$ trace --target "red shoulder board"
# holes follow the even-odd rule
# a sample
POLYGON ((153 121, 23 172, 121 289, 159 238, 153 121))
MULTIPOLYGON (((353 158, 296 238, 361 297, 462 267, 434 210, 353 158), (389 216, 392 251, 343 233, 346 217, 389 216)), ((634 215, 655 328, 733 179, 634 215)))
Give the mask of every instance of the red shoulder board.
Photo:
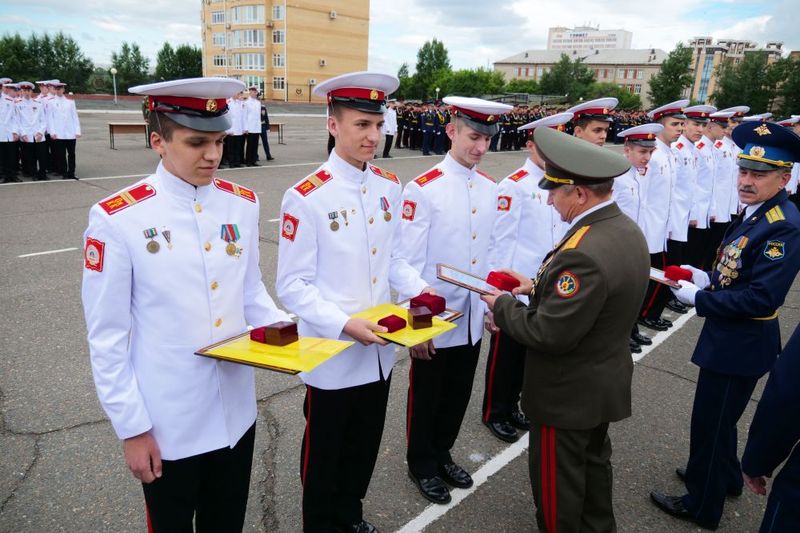
POLYGON ((214 185, 221 190, 240 197, 255 203, 256 201, 256 194, 251 190, 220 178, 214 178, 214 185))
POLYGON ((516 172, 508 177, 511 181, 518 182, 529 174, 529 172, 523 169, 521 169, 516 172))
POLYGON ((486 173, 476 168, 475 171, 480 175, 488 179, 493 183, 496 183, 495 179, 493 177, 486 173))
POLYGON ((400 181, 396 174, 378 167, 370 164, 369 166, 373 173, 377 175, 395 183, 400 183, 400 181))
POLYGON ((100 207, 107 212, 107 214, 112 215, 133 205, 152 197, 156 195, 156 190, 150 183, 143 183, 121 192, 114 196, 99 203, 100 207))
POLYGON ((719 149, 720 148, 723 146, 723 142, 720 140, 719 140, 715 142, 714 146, 719 149))
POLYGON ((309 176, 298 185, 293 188, 304 197, 306 196, 326 183, 332 178, 331 174, 326 170, 321 170, 316 173, 309 176))
POLYGON ((422 187, 435 180, 442 176, 443 172, 438 168, 434 168, 415 179, 414 182, 418 184, 421 188, 422 187))
POLYGON ((700 149, 704 148, 705 144, 702 142, 701 142, 696 145, 696 146, 699 150, 700 149))
POLYGON ((677 143, 676 148, 680 150, 682 149, 684 145, 681 143, 677 143))

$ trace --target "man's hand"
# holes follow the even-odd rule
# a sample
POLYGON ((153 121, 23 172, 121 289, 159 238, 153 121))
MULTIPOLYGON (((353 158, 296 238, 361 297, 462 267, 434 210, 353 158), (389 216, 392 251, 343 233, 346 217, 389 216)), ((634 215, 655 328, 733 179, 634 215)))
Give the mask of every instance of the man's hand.
POLYGON ((35 136, 35 141, 37 142, 41 142, 44 137, 44 135, 40 133, 36 133, 35 136))
POLYGON ((76 134, 76 139, 81 137, 81 134, 76 134))
POLYGON ((415 359, 426 360, 431 360, 433 355, 436 353, 432 340, 427 341, 427 342, 414 346, 410 348, 410 353, 411 357, 415 359))
POLYGON ((709 220, 711 223, 715 223, 716 221, 716 216, 711 216, 710 215, 709 220))
POLYGON ((434 288, 429 286, 427 287, 426 287, 422 290, 421 294, 427 294, 436 295, 436 292, 434 288))
POLYGON ((698 224, 698 221, 696 220, 690 220, 689 223, 689 227, 696 228, 698 224))
POLYGON ((764 476, 760 476, 752 478, 743 472, 742 474, 744 482, 748 489, 755 494, 760 495, 766 495, 766 479, 764 476))
POLYGON ((21 138, 23 142, 28 142, 28 136, 23 134, 21 138))
POLYGON ((501 331, 496 325, 493 319, 493 314, 491 311, 486 314, 484 325, 486 330, 490 333, 495 333, 501 331))
POLYGON ((512 294, 516 296, 519 295, 529 295, 533 287, 533 282, 529 277, 509 269, 500 269, 497 271, 505 273, 512 276, 517 279, 520 283, 520 285, 512 290, 512 294))
POLYGON ((700 291, 699 287, 692 283, 684 280, 679 280, 680 288, 671 288, 671 290, 677 299, 681 302, 685 304, 694 306, 695 304, 696 293, 700 291))
POLYGON ((12 140, 15 142, 19 140, 19 135, 15 133, 13 133, 12 136, 12 140))
POLYGON ((681 265, 681 267, 692 272, 692 282, 696 285, 701 289, 706 289, 710 284, 710 278, 706 272, 690 265, 681 265))
POLYGON ((490 311, 493 311, 494 305, 497 298, 503 294, 508 294, 498 290, 494 290, 491 294, 485 295, 481 295, 481 299, 486 303, 490 311))
POLYGON ((383 346, 389 343, 373 333, 378 332, 384 333, 388 331, 386 327, 380 326, 375 323, 363 318, 350 318, 345 325, 343 332, 357 341, 366 346, 375 343, 383 346))
POLYGON ((150 483, 162 476, 162 465, 159 447, 154 438, 149 432, 130 438, 124 440, 123 445, 125 459, 128 466, 135 477, 145 483, 150 483))
POLYGON ((54 134, 51 133, 50 137, 54 140, 58 139, 58 136, 54 134))

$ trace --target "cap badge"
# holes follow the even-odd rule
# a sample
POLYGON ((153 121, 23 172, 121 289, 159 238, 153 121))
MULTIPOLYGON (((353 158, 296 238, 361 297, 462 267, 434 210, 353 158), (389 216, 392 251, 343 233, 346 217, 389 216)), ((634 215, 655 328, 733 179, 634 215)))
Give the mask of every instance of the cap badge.
POLYGON ((608 114, 608 110, 607 108, 603 108, 602 113, 602 114, 606 115, 604 114, 608 114))
POLYGON ((211 112, 215 112, 219 109, 218 108, 216 100, 212 99, 208 99, 206 103, 206 111, 211 112))
POLYGON ((754 131, 760 136, 770 135, 772 133, 771 132, 768 127, 764 124, 762 124, 762 125, 755 129, 754 131))
POLYGON ((376 100, 379 98, 379 94, 377 90, 373 89, 372 89, 370 93, 370 100, 376 100))
POLYGON ((766 153, 764 148, 759 146, 753 146, 749 151, 749 155, 750 155, 757 158, 763 158, 765 154, 766 153))
POLYGON ((493 122, 495 119, 494 115, 489 115, 486 120, 488 121, 486 122, 493 122))

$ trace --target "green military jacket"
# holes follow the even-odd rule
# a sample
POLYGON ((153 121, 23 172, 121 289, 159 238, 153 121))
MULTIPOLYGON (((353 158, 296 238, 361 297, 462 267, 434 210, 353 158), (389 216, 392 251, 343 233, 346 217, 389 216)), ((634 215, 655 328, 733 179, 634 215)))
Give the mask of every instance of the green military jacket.
POLYGON ((569 230, 562 241, 545 259, 534 282, 534 287, 528 307, 509 295, 499 296, 494 305, 494 321, 502 330, 527 347, 522 398, 523 411, 534 423, 566 429, 590 429, 602 423, 624 419, 631 415, 631 384, 633 364, 629 346, 630 334, 645 295, 649 277, 649 255, 645 238, 636 224, 622 213, 617 204, 611 204, 589 214, 569 230))

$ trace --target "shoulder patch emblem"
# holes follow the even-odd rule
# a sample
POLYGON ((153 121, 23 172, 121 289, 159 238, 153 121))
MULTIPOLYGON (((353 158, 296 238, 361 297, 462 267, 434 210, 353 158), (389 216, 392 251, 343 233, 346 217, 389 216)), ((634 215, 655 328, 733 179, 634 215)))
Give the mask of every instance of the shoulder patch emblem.
POLYGON ((409 200, 404 200, 402 207, 402 219, 404 220, 413 221, 415 216, 416 206, 416 202, 409 200))
POLYGON ((389 171, 370 164, 369 166, 372 172, 377 175, 395 183, 400 183, 400 181, 396 174, 389 171))
POLYGON ((87 237, 84 250, 85 269, 92 270, 102 273, 104 260, 104 251, 105 243, 91 237, 87 237))
POLYGON ((675 147, 679 150, 681 150, 684 146, 681 142, 677 143, 675 147))
POLYGON ((529 175, 529 172, 523 169, 520 169, 507 178, 515 182, 518 182, 524 178, 529 175))
POLYGON ((578 277, 570 271, 562 271, 559 275, 555 285, 556 293, 562 298, 570 298, 574 296, 579 292, 580 286, 580 282, 578 277))
POLYGON ((310 193, 319 188, 333 178, 328 170, 321 170, 316 173, 309 176, 298 185, 293 188, 304 197, 309 195, 310 193))
POLYGON ((492 182, 492 183, 496 183, 496 181, 493 177, 479 169, 476 168, 475 171, 478 174, 486 178, 492 182))
POLYGON ((293 216, 288 213, 284 213, 282 221, 281 230, 281 236, 293 242, 294 241, 299 224, 299 219, 293 216))
POLYGON ((581 241, 588 232, 592 225, 588 225, 580 228, 574 233, 564 245, 562 249, 566 250, 571 249, 577 248, 581 241))
POLYGON ((719 149, 720 148, 722 148, 723 144, 724 143, 720 140, 719 140, 715 142, 714 146, 719 149))
POLYGON ((434 168, 429 171, 415 179, 414 182, 421 187, 422 187, 437 179, 443 175, 443 172, 438 168, 434 168))
POLYGON ((785 241, 768 241, 766 245, 763 253, 765 257, 772 261, 776 261, 785 258, 785 241))
POLYGON ((256 202, 256 196, 254 191, 231 182, 229 182, 220 178, 214 178, 214 185, 219 189, 230 194, 240 197, 254 203, 256 202))
POLYGON ((512 200, 512 196, 498 195, 497 211, 509 211, 511 206, 512 200))
POLYGON ((780 221, 785 220, 785 216, 783 212, 779 206, 775 206, 764 214, 767 219, 769 224, 780 221))
POLYGON ((705 146, 706 145, 702 142, 700 142, 695 146, 699 149, 703 149, 705 146))
POLYGON ((114 196, 99 203, 100 206, 107 214, 112 215, 129 207, 156 195, 156 190, 150 183, 143 183, 134 187, 121 192, 114 196))

